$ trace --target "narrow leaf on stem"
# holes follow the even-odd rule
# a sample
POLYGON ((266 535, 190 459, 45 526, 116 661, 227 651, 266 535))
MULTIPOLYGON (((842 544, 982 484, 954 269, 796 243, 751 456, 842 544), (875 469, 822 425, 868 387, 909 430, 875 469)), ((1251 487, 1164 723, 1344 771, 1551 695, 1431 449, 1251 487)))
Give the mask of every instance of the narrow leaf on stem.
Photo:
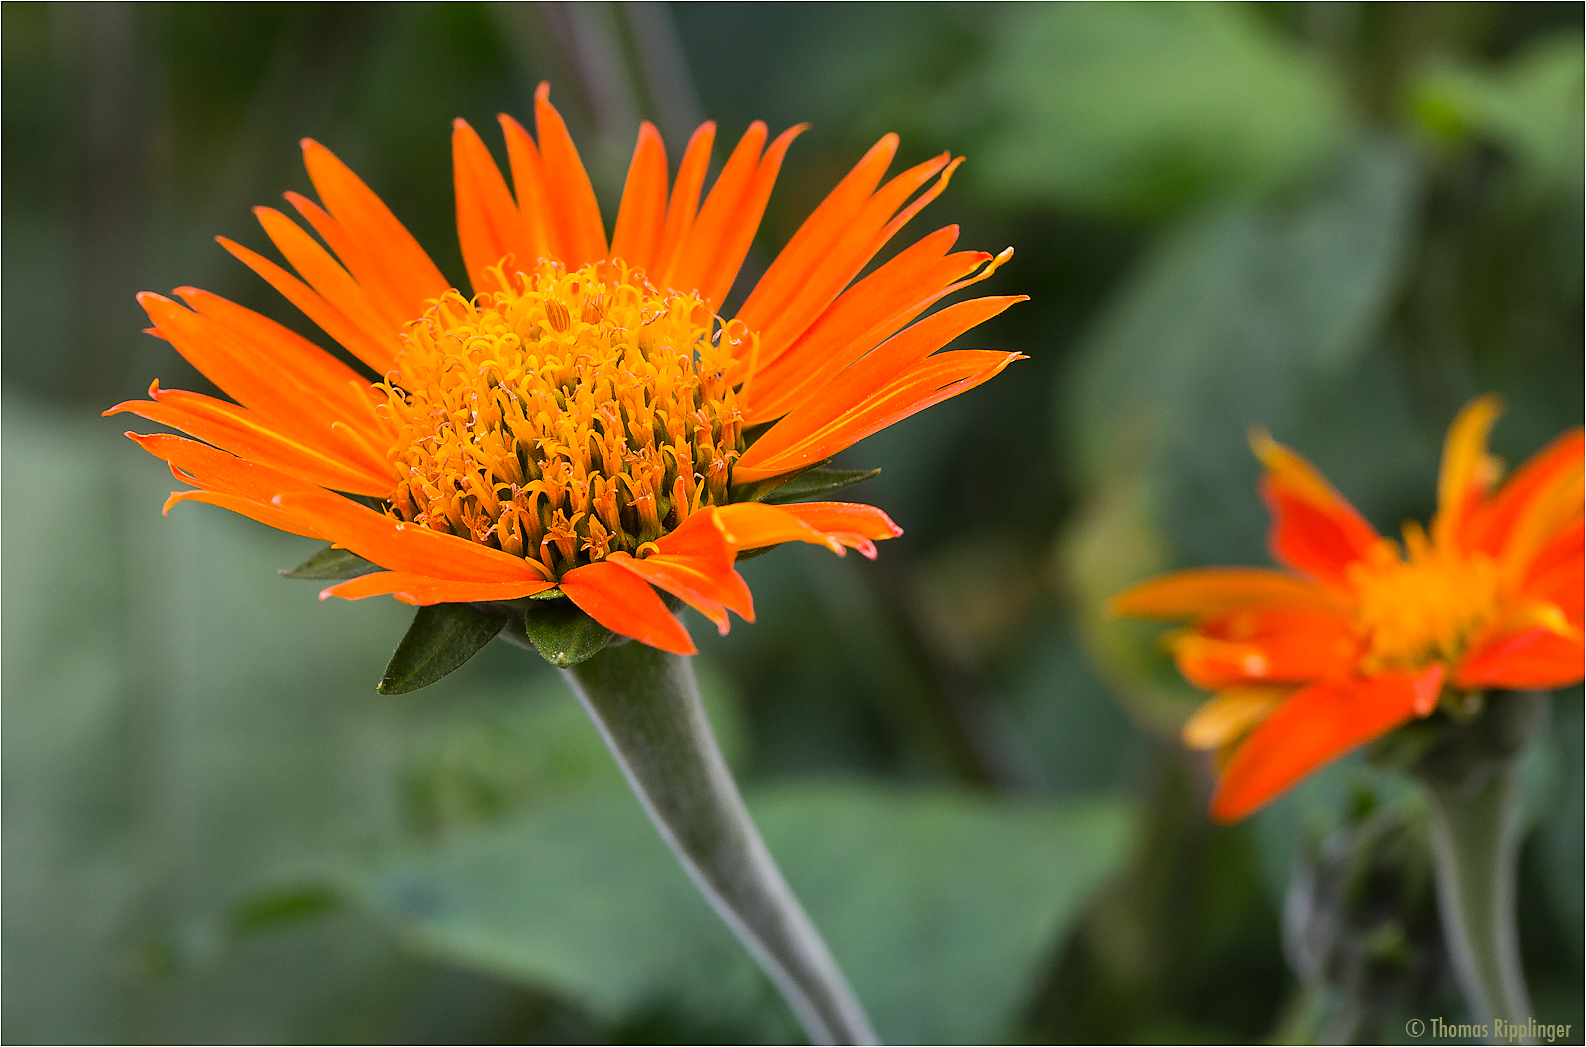
POLYGON ((381 570, 379 566, 348 550, 331 545, 323 549, 295 568, 278 572, 284 577, 303 580, 326 581, 344 581, 381 570))
POLYGON ((389 695, 411 692, 435 682, 467 662, 503 629, 507 619, 491 615, 465 604, 438 604, 419 608, 409 629, 395 651, 377 688, 379 693, 389 695))

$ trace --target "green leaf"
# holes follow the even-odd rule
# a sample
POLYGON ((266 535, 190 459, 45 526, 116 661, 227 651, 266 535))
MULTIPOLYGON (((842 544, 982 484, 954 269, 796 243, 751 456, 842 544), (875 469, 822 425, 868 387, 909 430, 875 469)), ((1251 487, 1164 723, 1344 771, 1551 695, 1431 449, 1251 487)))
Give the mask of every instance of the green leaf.
POLYGON ((1416 120, 1436 137, 1454 142, 1477 137, 1496 144, 1518 160, 1533 185, 1556 189, 1573 188, 1578 194, 1582 179, 1583 122, 1586 118, 1582 98, 1586 85, 1586 67, 1579 34, 1569 34, 1536 44, 1497 69, 1474 68, 1443 60, 1432 65, 1409 86, 1408 105, 1416 120))
POLYGON ((1313 197, 1289 211, 1245 205, 1225 208, 1185 224, 1164 240, 1120 289, 1080 346, 1077 366, 1062 378, 1058 416, 1067 419, 1067 442, 1087 491, 1085 507, 1067 533, 1064 549, 1089 650, 1138 723, 1174 735, 1195 699, 1157 643, 1161 627, 1117 619, 1103 611, 1107 598, 1149 574, 1183 565, 1265 562, 1266 515, 1256 489, 1257 463, 1247 444, 1248 427, 1265 424, 1279 440, 1298 444, 1326 473, 1335 459, 1350 465, 1353 477, 1391 495, 1421 466, 1417 439, 1391 427, 1409 423, 1396 395, 1396 378, 1371 351, 1378 341, 1407 258, 1420 187, 1412 155, 1389 144, 1362 148, 1321 183, 1313 197))
POLYGON ((245 898, 231 909, 228 922, 232 938, 241 938, 315 918, 336 910, 344 904, 343 894, 336 885, 319 880, 292 884, 245 898))
POLYGON ((756 500, 774 503, 788 502, 827 495, 871 479, 880 474, 881 469, 853 470, 814 468, 802 473, 759 496, 756 500))
POLYGON ((328 546, 295 568, 278 571, 282 576, 295 579, 326 581, 344 581, 381 570, 379 566, 345 549, 328 546))
POLYGON ((530 603, 523 619, 523 630, 527 638, 546 661, 559 668, 568 668, 588 659, 605 647, 616 634, 588 616, 569 599, 564 597, 530 603))
POLYGON ((1011 201, 1053 205, 1112 216, 1151 217, 1178 212, 1205 200, 1270 192, 1300 178, 1345 142, 1348 123, 1342 94, 1320 62, 1271 31, 1250 10, 1232 5, 1063 4, 1014 6, 997 22, 979 72, 961 81, 945 101, 946 130, 982 138, 968 180, 1001 208, 1011 201))
MULTIPOLYGON (((952 792, 900 792, 866 784, 785 787, 749 796, 749 804, 772 852, 888 1042, 994 1042, 1008 1035, 1037 979, 1098 888, 1123 866, 1135 825, 1129 807, 1113 799, 1013 804, 952 792)), ((711 1018, 785 1037, 785 1013, 765 1010, 769 987, 687 879, 630 796, 572 798, 547 805, 518 821, 349 877, 355 896, 378 914, 395 921, 409 947, 491 973, 568 995, 609 1021, 667 996, 711 1018)))
POLYGON ((6 911, 5 1037, 43 1042, 410 1040, 412 1000, 456 983, 454 976, 408 959, 360 913, 346 912, 282 926, 265 940, 231 941, 231 902, 265 870, 311 866, 348 834, 375 840, 401 831, 389 789, 412 719, 429 715, 428 705, 382 699, 369 688, 413 611, 391 600, 315 602, 299 586, 279 585, 278 566, 301 560, 305 541, 211 506, 182 505, 163 518, 158 509, 172 489, 170 468, 74 412, 40 409, 6 388, 4 418, 5 543, 30 552, 6 559, 5 599, 28 611, 6 618, 4 764, 9 793, 4 821, 5 887, 17 904, 6 911), (88 490, 98 492, 102 511, 83 515, 72 542, 61 542, 58 507, 88 490), (118 995, 130 990, 153 1006, 129 1009, 118 995), (179 883, 156 899, 147 886, 179 883))
POLYGON ((439 604, 419 608, 409 629, 394 653, 377 688, 379 693, 389 695, 407 693, 432 684, 466 663, 499 633, 506 623, 505 618, 485 613, 465 604, 439 604))

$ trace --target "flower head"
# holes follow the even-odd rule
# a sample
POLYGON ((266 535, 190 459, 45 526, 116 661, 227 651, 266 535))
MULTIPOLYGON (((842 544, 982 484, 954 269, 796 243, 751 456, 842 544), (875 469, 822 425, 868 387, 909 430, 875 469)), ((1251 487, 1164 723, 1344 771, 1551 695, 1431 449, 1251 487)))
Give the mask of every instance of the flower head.
POLYGON ((331 542, 385 568, 325 589, 321 598, 390 594, 413 605, 510 600, 557 591, 607 628, 661 648, 691 654, 695 647, 652 585, 697 608, 726 632, 728 608, 752 620, 752 598, 732 563, 739 552, 797 540, 875 556, 874 541, 902 533, 880 509, 845 502, 768 505, 756 500, 879 429, 995 376, 1019 354, 977 350, 935 351, 1024 296, 976 298, 919 317, 947 295, 989 276, 1012 253, 952 252, 957 227, 938 229, 856 280, 906 222, 941 192, 959 162, 944 154, 882 182, 899 141, 886 135, 814 210, 730 319, 720 312, 750 247, 795 127, 769 143, 763 123, 747 130, 701 202, 716 129, 707 122, 690 139, 670 188, 665 147, 652 125, 642 124, 610 242, 578 153, 543 84, 536 95, 537 139, 503 115, 512 188, 473 129, 457 120, 452 137, 458 234, 472 294, 455 287, 377 196, 323 146, 304 140, 305 163, 321 202, 286 194, 314 234, 276 209, 255 209, 266 234, 297 275, 231 240, 220 241, 364 366, 361 370, 262 316, 195 287, 139 296, 158 334, 236 402, 152 386, 149 399, 115 406, 196 437, 129 434, 193 487, 170 497, 218 504, 281 529, 331 542))
POLYGON ((1444 447, 1436 513, 1429 533, 1413 521, 1404 525, 1402 545, 1380 536, 1307 461, 1258 430, 1251 441, 1266 470, 1261 489, 1274 518, 1268 544, 1275 560, 1289 570, 1218 568, 1178 572, 1149 580, 1113 598, 1112 609, 1127 616, 1193 620, 1167 640, 1180 670, 1191 683, 1215 693, 1183 728, 1186 745, 1223 752, 1221 778, 1211 806, 1214 818, 1235 821, 1266 803, 1312 769, 1435 708, 1444 693, 1489 689, 1547 689, 1579 682, 1583 675, 1583 433, 1577 428, 1560 437, 1499 486, 1500 464, 1486 452, 1486 436, 1501 410, 1490 395, 1469 403, 1452 425, 1444 447))

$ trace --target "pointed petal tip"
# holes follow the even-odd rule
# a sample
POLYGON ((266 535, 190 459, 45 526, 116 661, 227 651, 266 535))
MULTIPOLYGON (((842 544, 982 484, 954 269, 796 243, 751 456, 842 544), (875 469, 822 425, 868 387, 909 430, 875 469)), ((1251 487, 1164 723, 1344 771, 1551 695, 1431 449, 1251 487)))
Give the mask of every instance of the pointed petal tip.
POLYGON ((1419 677, 1412 682, 1412 686, 1414 697, 1412 706, 1416 714, 1421 717, 1429 716, 1436 707, 1440 696, 1445 673, 1443 664, 1437 663, 1430 667, 1419 677))
POLYGON ((1253 452, 1263 463, 1267 463, 1272 454, 1281 449, 1281 445, 1274 440, 1266 426, 1256 422, 1247 429, 1247 441, 1253 452))
POLYGON ((1214 797, 1209 810, 1210 819, 1216 824, 1224 826, 1233 824, 1241 820, 1254 811, 1236 807, 1229 803, 1219 794, 1214 797))

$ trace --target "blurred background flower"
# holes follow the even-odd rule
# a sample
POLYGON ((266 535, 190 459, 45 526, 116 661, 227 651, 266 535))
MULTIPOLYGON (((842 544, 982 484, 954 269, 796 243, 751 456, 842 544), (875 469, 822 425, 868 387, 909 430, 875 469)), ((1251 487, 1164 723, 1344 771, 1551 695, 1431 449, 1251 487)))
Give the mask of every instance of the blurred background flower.
MULTIPOLYGON (((313 586, 277 578, 314 545, 199 505, 157 516, 171 477, 96 413, 147 385, 209 388, 143 327, 134 292, 198 284, 294 325, 292 313, 208 238, 218 232, 263 249, 248 207, 309 188, 294 143, 311 135, 353 165, 457 280, 449 121, 528 113, 535 83, 550 78, 610 217, 640 117, 680 142, 707 112, 732 140, 754 119, 814 125, 790 153, 760 237, 774 247, 881 132, 900 131, 906 163, 949 149, 970 157, 934 217, 964 223, 964 242, 1017 245, 1006 279, 1034 300, 961 345, 1027 353, 1021 370, 864 442, 836 464, 884 470, 856 493, 908 527, 877 563, 794 548, 744 564, 762 616, 723 645, 695 620, 710 710, 770 845, 888 1040, 1282 1040, 1397 1035, 1407 1017, 1458 1013, 1416 844, 1425 827, 1401 777, 1351 757, 1234 828, 1207 824, 1212 768, 1175 738, 1196 701, 1144 624, 1108 620, 1102 600, 1151 572, 1210 563, 1266 563, 1246 427, 1257 421, 1309 457, 1383 534, 1431 513, 1439 440, 1460 404, 1490 389, 1512 405, 1493 449, 1513 466, 1582 416, 1582 8, 1578 5, 1336 5, 611 5, 6 5, 3 11, 4 165, 4 1037, 18 1041, 779 1041, 795 1035, 788 1016, 655 839, 587 720, 550 670, 511 650, 489 650, 434 689, 382 698, 373 687, 411 612, 395 604, 318 604, 313 586), (1378 840, 1368 860, 1336 840, 1378 840)), ((1555 696, 1551 733, 1526 770, 1531 832, 1520 866, 1521 939, 1539 1021, 1582 1023, 1582 705, 1578 687, 1555 696)))

